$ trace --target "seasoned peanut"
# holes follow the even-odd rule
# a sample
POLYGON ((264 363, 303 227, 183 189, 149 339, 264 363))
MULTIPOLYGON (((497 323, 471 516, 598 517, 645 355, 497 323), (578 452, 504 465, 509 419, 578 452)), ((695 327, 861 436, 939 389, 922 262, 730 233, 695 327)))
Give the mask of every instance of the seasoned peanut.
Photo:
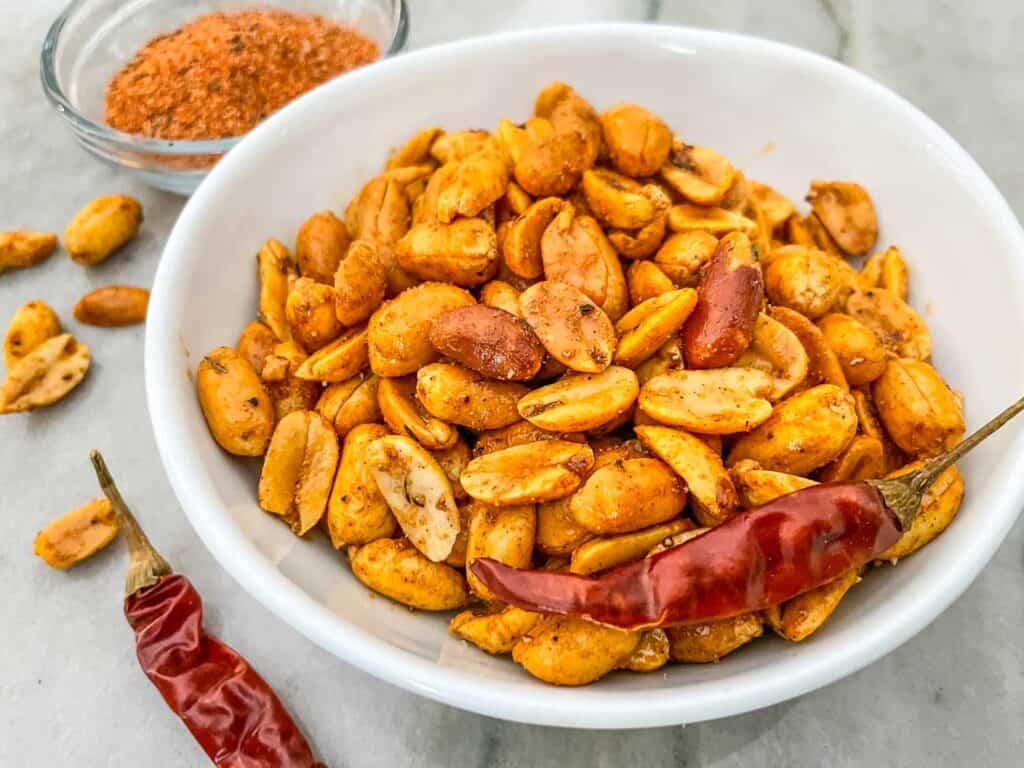
POLYGON ((89 368, 90 360, 89 347, 78 342, 71 334, 62 334, 45 340, 17 362, 0 385, 0 415, 28 411, 51 404, 65 396, 81 382, 89 368))
POLYGON ((558 133, 576 133, 582 140, 585 147, 581 166, 585 169, 591 167, 596 160, 600 149, 602 129, 600 119, 592 106, 573 89, 565 83, 555 82, 540 92, 535 102, 535 115, 539 118, 548 118, 558 133))
POLYGON ((790 200, 768 185, 754 181, 750 181, 750 197, 754 205, 763 217, 766 228, 769 235, 784 225, 787 220, 795 214, 795 206, 790 200))
POLYGON ((900 357, 928 360, 931 354, 931 338, 927 326, 917 313, 896 295, 884 289, 877 288, 852 293, 846 301, 845 309, 848 314, 875 332, 886 349, 900 357))
POLYGON ((480 290, 480 302, 487 306, 503 310, 517 317, 521 317, 519 306, 520 291, 514 286, 503 280, 494 279, 488 282, 480 290))
POLYGON ((630 230, 612 229, 607 234, 608 240, 621 257, 629 259, 643 259, 655 253, 665 238, 667 226, 667 213, 659 213, 651 222, 639 229, 631 231, 630 230))
POLYGON ((49 339, 61 334, 60 321, 52 308, 42 301, 34 300, 26 303, 18 309, 7 328, 4 339, 4 357, 6 368, 11 371, 19 361, 49 339))
POLYGON ((682 335, 687 365, 696 368, 715 368, 732 365, 750 345, 764 296, 764 283, 750 239, 741 233, 731 233, 722 238, 701 281, 697 306, 687 320, 682 335))
POLYGON ((657 544, 675 535, 694 528, 693 523, 688 520, 679 519, 620 535, 593 538, 576 547, 572 553, 570 572, 587 575, 619 566, 642 558, 657 544))
POLYGON ((377 539, 358 549, 351 557, 352 572, 358 580, 371 589, 397 602, 416 609, 430 611, 448 611, 464 607, 470 600, 464 575, 446 563, 433 562, 420 553, 407 539, 377 539))
POLYGON ((577 184, 585 170, 593 165, 594 155, 592 146, 582 134, 574 130, 558 130, 552 122, 545 118, 534 118, 527 121, 515 161, 514 172, 515 179, 525 191, 536 197, 566 194, 577 184))
POLYGON ((672 291, 676 287, 665 272, 654 262, 649 260, 642 260, 632 263, 627 271, 627 283, 632 305, 638 305, 647 300, 672 291))
POLYGON ((899 249, 895 246, 891 246, 884 251, 877 253, 866 260, 857 278, 857 283, 862 290, 868 290, 874 288, 881 288, 887 290, 905 302, 908 298, 909 288, 909 271, 899 249))
POLYGON ((311 411, 294 411, 280 421, 274 431, 259 480, 259 503, 261 508, 282 518, 297 536, 302 536, 315 526, 324 514, 334 479, 339 455, 337 435, 319 414, 311 411))
POLYGON ((435 417, 479 431, 502 428, 520 420, 516 405, 517 401, 529 392, 528 388, 518 383, 492 380, 458 365, 446 363, 434 363, 423 367, 418 371, 416 379, 416 396, 426 410, 435 417))
POLYGON ((511 653, 514 645, 542 619, 542 614, 526 611, 510 605, 496 611, 492 610, 481 612, 468 610, 456 615, 449 624, 449 632, 473 644, 488 653, 497 655, 511 653))
POLYGON ((470 305, 451 310, 437 317, 430 328, 430 341, 437 350, 484 376, 505 381, 525 381, 533 378, 540 369, 546 350, 529 325, 514 314, 484 305, 470 305))
POLYGON ((338 320, 344 325, 351 326, 365 321, 383 302, 388 286, 387 271, 380 259, 379 248, 369 241, 357 240, 350 245, 346 255, 337 268, 333 276, 333 282, 335 297, 335 312, 338 320))
POLYGON ((272 239, 267 241, 257 254, 257 260, 260 286, 259 299, 259 310, 260 318, 274 333, 279 341, 291 341, 291 330, 287 321, 285 307, 290 287, 296 276, 296 267, 291 255, 282 243, 272 239))
POLYGON ((260 374, 266 390, 273 402, 275 415, 278 421, 288 414, 298 410, 312 410, 322 392, 321 384, 317 381, 305 380, 297 376, 297 372, 308 358, 295 342, 283 342, 275 345, 270 355, 266 357, 260 374))
POLYGON ((673 661, 688 663, 708 663, 715 662, 763 634, 763 621, 757 614, 749 613, 726 619, 700 624, 672 627, 665 629, 670 645, 670 656, 673 661))
POLYGON ((571 369, 586 373, 596 373, 606 369, 611 362, 616 345, 616 335, 609 317, 583 293, 565 282, 542 281, 525 290, 520 298, 520 308, 526 320, 550 354, 557 360, 571 369))
POLYGON ((488 131, 479 129, 471 129, 451 132, 443 132, 433 140, 430 150, 430 156, 442 164, 456 163, 466 159, 483 149, 490 143, 491 137, 488 131))
POLYGON ((708 232, 700 230, 673 233, 667 238, 654 256, 654 261, 669 277, 678 286, 698 286, 700 271, 711 259, 718 245, 718 239, 708 232))
POLYGON ((793 492, 815 485, 816 481, 798 475, 762 469, 755 461, 744 460, 735 463, 729 472, 734 481, 742 507, 749 508, 760 506, 793 492))
POLYGON ((301 277, 294 282, 286 300, 285 313, 291 330, 292 338, 307 350, 314 351, 323 347, 332 341, 341 333, 342 327, 335 313, 335 293, 333 287, 315 281, 307 277, 301 277))
POLYGON ((847 253, 853 255, 864 255, 874 246, 878 236, 878 226, 875 210, 870 197, 863 187, 853 182, 821 181, 811 181, 807 200, 831 237, 847 253))
POLYGON ((738 509, 738 498, 736 490, 719 454, 715 452, 702 440, 682 431, 671 428, 651 425, 635 427, 636 433, 645 447, 665 463, 685 481, 694 515, 703 526, 712 526, 721 523, 738 509))
POLYGON ((408 230, 410 222, 410 206, 399 181, 385 175, 374 178, 363 187, 346 209, 344 222, 352 239, 364 239, 387 245, 396 243, 408 230))
POLYGON ((448 422, 435 417, 428 412, 416 396, 416 377, 410 376, 398 378, 386 378, 381 380, 378 389, 378 403, 383 419, 394 432, 400 435, 409 435, 429 450, 438 450, 450 447, 458 440, 458 430, 448 422))
POLYGON ((474 447, 473 453, 474 457, 517 445, 544 440, 567 440, 581 443, 585 441, 584 435, 580 433, 556 433, 547 431, 535 426, 527 421, 523 420, 502 429, 486 431, 480 434, 474 447))
POLYGON ((7 270, 34 266, 49 257, 57 248, 58 242, 56 234, 21 230, 0 232, 0 274, 7 270))
POLYGON ((639 408, 658 422, 708 434, 731 434, 748 431, 767 421, 772 414, 772 404, 766 399, 772 388, 772 379, 759 370, 744 368, 725 368, 702 370, 680 370, 656 376, 641 387, 638 403, 639 408))
POLYGON ((366 324, 347 329, 333 341, 319 349, 303 361, 295 373, 297 378, 328 383, 341 382, 357 374, 366 366, 368 359, 368 331, 366 324))
MULTIPOLYGON (((947 528, 957 513, 964 495, 964 484, 962 476, 955 466, 944 471, 925 492, 920 509, 911 526, 892 547, 881 554, 877 560, 892 563, 915 552, 933 540, 947 528)), ((918 461, 904 467, 890 475, 890 477, 902 475, 919 468, 923 462, 918 461)))
POLYGON ((577 523, 570 509, 571 496, 537 504, 537 515, 536 546, 539 551, 548 555, 569 555, 580 545, 592 538, 594 534, 577 523))
POLYGON ((433 456, 411 438, 403 435, 389 435, 378 439, 367 445, 365 453, 380 491, 409 541, 432 562, 441 562, 450 555, 461 526, 460 515, 454 499, 450 481, 433 456))
POLYGON ((542 276, 544 268, 541 253, 541 239, 547 228, 566 204, 558 197, 546 197, 533 202, 525 212, 510 223, 502 247, 502 254, 506 265, 515 275, 527 279, 534 279, 542 276))
MULTIPOLYGON (((536 527, 536 510, 533 504, 519 506, 493 507, 474 501, 470 513, 470 523, 466 555, 466 569, 478 558, 492 558, 512 567, 528 568, 532 559, 536 527)), ((471 570, 467 570, 467 579, 472 591, 486 601, 493 601, 494 597, 475 576, 471 570)))
POLYGON ((793 642, 800 642, 819 629, 835 610, 844 596, 860 579, 856 570, 851 570, 831 581, 796 597, 777 607, 777 617, 769 611, 769 621, 774 631, 782 637, 793 642))
POLYGON ((812 319, 818 318, 834 309, 838 302, 843 285, 840 274, 834 265, 834 260, 821 251, 797 246, 784 246, 773 251, 771 260, 764 270, 765 289, 768 297, 775 304, 791 308, 812 319))
POLYGON ((827 343, 821 330, 802 314, 786 307, 774 306, 769 308, 769 316, 793 332, 801 342, 807 355, 808 363, 806 382, 810 385, 833 384, 848 392, 849 386, 837 357, 827 343))
POLYGON ((879 439, 865 435, 857 435, 836 459, 819 470, 816 476, 820 482, 857 482, 883 477, 886 468, 883 445, 879 439))
POLYGON ((583 174, 582 187, 588 206, 598 220, 607 226, 625 229, 639 229, 650 223, 663 211, 669 207, 670 200, 657 185, 643 185, 630 178, 605 169, 591 169, 583 174))
POLYGON ((558 439, 526 443, 494 451, 474 458, 463 471, 461 481, 466 492, 475 499, 495 506, 509 506, 553 500, 569 495, 581 485, 593 465, 594 457, 589 445, 558 439))
POLYGON ((631 104, 618 104, 600 116, 604 141, 612 161, 616 168, 627 176, 638 177, 652 176, 667 162, 672 146, 672 135, 666 124, 658 117, 642 107, 631 104))
POLYGON ((108 499, 100 498, 91 501, 54 520, 37 533, 33 545, 34 554, 41 558, 46 564, 54 568, 63 570, 93 555, 113 541, 119 530, 118 520, 108 499))
POLYGON ((142 206, 134 199, 125 195, 111 195, 94 199, 75 214, 65 231, 64 246, 72 260, 82 265, 95 265, 105 260, 137 234, 143 219, 142 206))
POLYGON ((749 236, 754 234, 757 228, 755 221, 725 208, 707 208, 690 204, 679 204, 671 207, 668 212, 668 225, 674 232, 702 231, 718 236, 734 232, 738 232, 749 236))
POLYGON ((551 684, 572 686, 583 685, 593 682, 614 669, 634 652, 640 641, 640 632, 624 630, 592 623, 578 618, 559 616, 551 616, 543 619, 516 643, 512 652, 513 660, 523 666, 532 675, 551 684))
POLYGON ((438 195, 437 206, 437 216, 440 222, 451 223, 457 216, 472 217, 480 215, 483 210, 503 196, 509 181, 509 170, 504 155, 490 144, 480 150, 460 161, 451 177, 438 195))
POLYGON ((919 360, 903 358, 890 360, 881 375, 872 386, 872 391, 879 415, 886 430, 898 447, 912 456, 932 456, 950 448, 960 440, 965 430, 962 408, 959 400, 932 366, 919 360))
POLYGON ((632 654, 619 664, 619 668, 635 672, 653 672, 664 666, 670 659, 668 638, 664 630, 658 628, 642 632, 640 642, 632 654))
POLYGON ((580 224, 585 230, 592 231, 593 240, 597 243, 599 255, 604 265, 606 277, 605 288, 605 298, 600 306, 612 322, 616 322, 629 310, 629 294, 624 271, 618 255, 596 221, 589 217, 580 217, 580 224))
MULTIPOLYGON (((673 337, 658 349, 655 355, 639 365, 636 369, 639 382, 642 386, 656 376, 685 369, 681 338, 673 337)), ((638 416, 645 415, 638 411, 638 416)))
POLYGON ((130 325, 144 322, 149 300, 149 290, 140 287, 116 285, 97 289, 83 296, 76 304, 73 311, 75 318, 82 323, 99 326, 119 326, 130 325))
POLYGON ((731 466, 743 459, 754 459, 766 469, 805 475, 835 459, 854 438, 857 423, 852 396, 835 385, 819 385, 792 396, 778 404, 768 420, 746 434, 739 437, 729 453, 727 464, 731 466))
POLYGON ((807 378, 809 363, 809 358, 801 341, 790 329, 768 315, 761 313, 757 320, 751 345, 736 362, 737 367, 755 368, 768 374, 772 379, 772 389, 768 397, 770 401, 777 402, 789 394, 807 378))
POLYGON ((357 426, 382 420, 378 402, 378 391, 380 380, 376 375, 358 374, 350 379, 326 386, 320 395, 315 408, 334 428, 339 438, 343 438, 357 426))
POLYGON ((608 423, 630 410, 638 395, 639 387, 636 375, 630 369, 619 366, 612 366, 598 374, 584 374, 568 375, 553 383, 524 394, 518 401, 518 413, 538 427, 555 432, 587 431, 608 423))
POLYGON ((576 216, 573 206, 565 205, 546 228, 541 239, 541 254, 545 279, 569 284, 578 289, 596 303, 602 305, 607 295, 608 269, 601 250, 606 247, 614 253, 596 222, 588 216, 576 216))
POLYGON ((492 225, 480 218, 468 218, 446 223, 433 221, 416 224, 396 244, 396 254, 399 265, 410 273, 424 280, 446 281, 464 287, 476 287, 490 280, 496 274, 498 257, 496 236, 492 225))
POLYGON ((403 145, 394 151, 386 165, 386 170, 392 170, 409 166, 415 166, 427 162, 431 159, 431 149, 436 140, 444 133, 440 127, 432 126, 419 131, 415 134, 403 145))
POLYGON ((463 439, 458 439, 454 444, 447 448, 431 451, 431 454, 445 473, 451 484, 454 498, 460 504, 469 498, 462 486, 460 480, 462 472, 473 456, 468 445, 463 439))
POLYGON ((333 284, 335 272, 345 256, 351 242, 351 238, 345 224, 331 211, 325 210, 314 214, 305 221, 297 233, 295 245, 295 256, 299 272, 303 276, 328 285, 333 284))
POLYGON ((622 317, 616 324, 616 331, 620 336, 614 359, 615 364, 633 368, 654 355, 673 335, 677 333, 694 310, 698 302, 698 292, 691 288, 683 288, 649 299, 636 306, 622 317))
POLYGON ((476 303, 472 295, 463 289, 452 285, 437 283, 424 283, 407 290, 379 308, 370 319, 368 333, 369 359, 372 370, 380 376, 401 376, 415 372, 419 367, 437 359, 439 354, 429 341, 430 328, 434 320, 446 311, 476 303))
POLYGON ((378 539, 391 537, 397 529, 397 522, 378 486, 367 453, 368 446, 374 441, 387 435, 389 430, 379 424, 368 423, 356 426, 345 436, 337 471, 329 497, 326 512, 327 529, 333 546, 339 549, 346 545, 363 545, 378 539))
POLYGON ((825 341, 835 354, 843 370, 844 375, 850 386, 857 387, 868 384, 878 378, 886 368, 886 352, 878 336, 868 327, 849 315, 838 313, 831 313, 820 319, 818 325, 824 337, 825 341))
POLYGON ((736 170, 725 157, 709 147, 688 145, 677 138, 673 143, 667 162, 660 170, 661 177, 680 195, 696 205, 711 206, 720 204, 736 177, 736 170))
POLYGON ((679 515, 685 504, 687 495, 683 482, 664 463, 656 459, 638 458, 612 463, 596 469, 571 499, 570 508, 577 522, 594 533, 627 533, 668 521, 679 515))

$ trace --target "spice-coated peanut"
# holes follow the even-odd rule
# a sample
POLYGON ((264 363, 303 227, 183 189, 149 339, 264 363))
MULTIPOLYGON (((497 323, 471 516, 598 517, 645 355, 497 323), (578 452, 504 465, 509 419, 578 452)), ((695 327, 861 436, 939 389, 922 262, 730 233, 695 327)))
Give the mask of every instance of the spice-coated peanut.
POLYGON ((119 530, 118 520, 108 499, 100 498, 91 501, 52 521, 36 535, 33 546, 33 552, 51 567, 63 570, 91 556, 112 542, 119 530))
POLYGON ((416 609, 430 611, 448 611, 460 608, 470 601, 465 577, 450 565, 429 560, 407 540, 382 538, 359 548, 351 557, 352 570, 357 579, 371 589, 399 603, 416 609))
POLYGON ((143 219, 142 206, 134 199, 125 195, 111 195, 94 199, 75 214, 65 231, 64 246, 73 261, 85 265, 95 265, 105 260, 137 234, 143 219))
POLYGON ((47 340, 61 334, 60 321, 52 308, 42 301, 34 300, 22 305, 16 312, 7 328, 4 339, 4 357, 6 368, 10 371, 23 358, 47 340))

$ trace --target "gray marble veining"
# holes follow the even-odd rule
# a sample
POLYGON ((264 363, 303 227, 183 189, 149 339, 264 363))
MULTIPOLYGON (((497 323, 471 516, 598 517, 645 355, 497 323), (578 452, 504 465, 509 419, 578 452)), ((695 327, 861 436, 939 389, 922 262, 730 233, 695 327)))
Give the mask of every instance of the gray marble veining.
MULTIPOLYGON (((0 723, 0 766, 196 766, 203 757, 135 665, 130 634, 119 611, 122 546, 65 574, 46 570, 31 554, 31 538, 44 522, 97 493, 85 458, 88 448, 100 445, 166 556, 193 579, 207 599, 209 625, 244 651, 286 699, 331 766, 708 766, 1019 766, 1024 742, 1024 600, 1024 524, 1019 524, 969 591, 917 638, 860 673, 818 692, 752 714, 694 726, 627 732, 567 731, 503 723, 448 708, 392 688, 334 659, 288 628, 238 588, 203 548, 177 507, 154 450, 142 392, 142 329, 104 331, 67 324, 97 351, 95 369, 73 401, 32 416, 6 417, 0 424, 0 723)), ((777 39, 841 59, 896 89, 942 124, 978 159, 1018 212, 1024 211, 1024 156, 1016 145, 1024 131, 1024 47, 1024 7, 1015 1, 742 0, 674 2, 409 0, 412 16, 410 45, 418 47, 497 30, 592 19, 648 19, 744 32, 777 39)), ((128 251, 97 270, 70 269, 60 254, 39 268, 0 276, 0 318, 7 319, 26 299, 44 298, 67 319, 75 299, 90 288, 111 282, 150 283, 161 245, 180 208, 180 199, 134 186, 84 155, 45 101, 38 86, 37 63, 41 39, 63 0, 0 1, 0 228, 27 226, 60 231, 76 207, 101 192, 127 191, 140 197, 146 207, 145 233, 128 251)))

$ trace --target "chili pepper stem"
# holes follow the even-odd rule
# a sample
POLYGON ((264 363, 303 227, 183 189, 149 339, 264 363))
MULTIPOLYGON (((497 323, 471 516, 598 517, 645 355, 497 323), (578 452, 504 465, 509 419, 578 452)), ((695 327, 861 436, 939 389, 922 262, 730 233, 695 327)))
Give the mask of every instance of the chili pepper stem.
POLYGON ((904 531, 910 527, 919 510, 924 493, 941 474, 971 450, 1002 427, 1024 409, 1024 397, 1022 397, 951 449, 929 460, 919 469, 899 477, 868 482, 879 490, 886 504, 898 518, 904 531))
POLYGON ((100 487, 111 504, 128 544, 130 557, 129 571, 125 584, 125 596, 131 595, 144 588, 156 584, 159 579, 172 573, 172 568, 150 543, 145 533, 123 499, 99 451, 92 450, 90 456, 100 487))

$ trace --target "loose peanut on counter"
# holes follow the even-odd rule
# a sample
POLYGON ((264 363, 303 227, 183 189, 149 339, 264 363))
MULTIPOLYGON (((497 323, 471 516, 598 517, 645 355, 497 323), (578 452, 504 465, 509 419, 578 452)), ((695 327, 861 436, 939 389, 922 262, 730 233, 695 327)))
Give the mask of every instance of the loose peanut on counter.
POLYGON ((4 339, 4 359, 7 370, 12 370, 19 361, 47 340, 61 334, 61 324, 54 310, 42 301, 37 300, 28 302, 18 309, 7 328, 4 339))
POLYGON ((66 229, 64 237, 64 246, 73 261, 85 265, 95 265, 105 260, 124 245, 137 234, 143 219, 142 206, 134 199, 125 195, 112 195, 96 198, 78 211, 66 229))
MULTIPOLYGON (((853 570, 771 609, 706 623, 626 632, 576 617, 555 616, 502 605, 472 569, 482 560, 589 576, 632 564, 701 536, 734 516, 816 483, 861 481, 911 469, 958 438, 964 431, 962 402, 933 365, 928 325, 908 303, 910 271, 898 247, 878 242, 879 221, 868 191, 853 181, 811 181, 805 208, 745 172, 712 146, 695 144, 643 105, 624 101, 600 113, 569 85, 556 81, 539 92, 532 109, 482 129, 423 128, 397 149, 377 176, 361 180, 341 218, 326 209, 296 223, 295 256, 279 241, 267 240, 257 257, 258 303, 236 346, 212 351, 200 365, 196 384, 212 436, 230 453, 265 456, 258 489, 260 506, 310 538, 319 523, 361 583, 405 607, 436 612, 467 608, 451 619, 448 631, 490 654, 506 654, 541 681, 581 686, 609 674, 652 672, 668 663, 715 663, 763 635, 765 625, 794 643, 821 629, 862 574, 853 570)), ((963 479, 951 468, 935 483, 911 529, 879 559, 895 562, 926 545, 952 522, 964 494, 963 479)), ((21 312, 12 326, 23 346, 58 344, 59 324, 39 307, 21 312)))
POLYGON ((86 324, 100 326, 121 326, 141 323, 145 321, 149 298, 149 290, 140 287, 119 285, 99 288, 83 296, 76 304, 73 311, 76 320, 86 324))
POLYGON ((119 530, 118 522, 110 503, 106 498, 93 500, 53 521, 37 534, 33 547, 33 552, 51 567, 63 570, 91 556, 112 542, 119 530))
POLYGON ((0 274, 7 270, 29 267, 39 263, 47 258, 56 250, 58 243, 56 235, 50 233, 36 232, 24 230, 0 232, 0 274))
POLYGON ((0 414, 23 412, 50 405, 65 396, 81 382, 89 368, 90 356, 89 348, 79 342, 70 334, 62 334, 47 339, 25 356, 19 359, 0 385, 0 414))

